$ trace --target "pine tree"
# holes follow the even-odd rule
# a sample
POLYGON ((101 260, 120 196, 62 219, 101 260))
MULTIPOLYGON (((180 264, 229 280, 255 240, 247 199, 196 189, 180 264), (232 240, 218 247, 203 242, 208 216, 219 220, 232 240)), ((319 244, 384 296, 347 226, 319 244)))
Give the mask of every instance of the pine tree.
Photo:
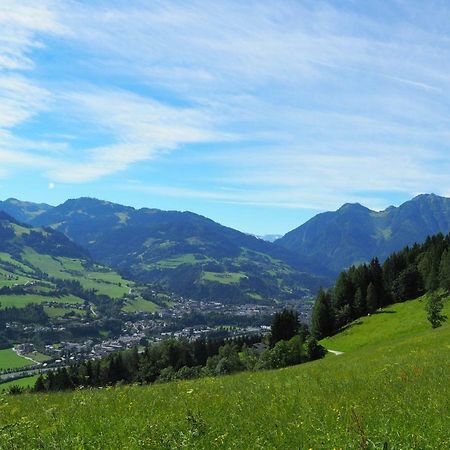
POLYGON ((41 392, 46 390, 44 379, 43 375, 41 373, 37 379, 34 386, 34 390, 38 392, 41 392))
POLYGON ((336 282, 334 290, 334 306, 336 310, 341 309, 348 305, 352 308, 354 303, 355 289, 349 275, 345 272, 342 272, 339 276, 336 282))
POLYGON ((271 345, 274 346, 278 342, 282 340, 286 341, 290 339, 298 333, 299 327, 299 321, 298 314, 296 311, 284 309, 284 310, 275 314, 271 327, 271 345))
POLYGON ((367 306, 366 295, 364 295, 363 290, 359 287, 356 292, 355 297, 355 309, 358 317, 367 313, 367 306))
POLYGON ((367 309, 369 313, 373 313, 377 310, 379 306, 379 302, 377 293, 377 289, 376 289, 374 284, 371 282, 368 287, 367 294, 367 309))
POLYGON ((312 312, 311 327, 312 334, 317 340, 330 335, 334 332, 335 324, 334 312, 331 303, 331 297, 329 293, 320 289, 312 312))
POLYGON ((450 250, 445 250, 441 258, 439 273, 440 282, 440 286, 444 289, 450 292, 450 250))
POLYGON ((383 275, 383 271, 380 265, 378 258, 374 258, 371 262, 369 268, 371 282, 375 290, 375 294, 377 299, 377 307, 385 306, 388 302, 388 297, 385 289, 383 275))

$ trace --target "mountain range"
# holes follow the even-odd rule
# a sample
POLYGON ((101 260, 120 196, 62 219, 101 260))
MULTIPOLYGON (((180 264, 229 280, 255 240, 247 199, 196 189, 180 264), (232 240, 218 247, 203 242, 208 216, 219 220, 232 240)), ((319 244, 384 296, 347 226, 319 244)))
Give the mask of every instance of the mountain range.
POLYGON ((36 206, 40 214, 28 214, 31 208, 28 202, 21 211, 18 200, 10 199, 0 204, 0 209, 19 215, 31 225, 39 227, 50 227, 61 232, 90 253, 95 260, 113 267, 129 278, 145 283, 159 283, 163 288, 194 298, 213 299, 242 302, 275 298, 283 300, 300 298, 310 294, 328 281, 311 273, 324 271, 310 265, 307 258, 301 259, 287 249, 255 237, 221 225, 205 217, 189 212, 167 211, 145 208, 139 209, 90 198, 81 198, 67 201, 57 207, 36 206))
POLYGON ((69 200, 56 207, 10 199, 0 202, 0 210, 30 225, 59 231, 75 243, 77 247, 90 254, 94 260, 118 270, 126 277, 145 283, 158 283, 164 288, 186 296, 241 302, 275 298, 283 300, 299 298, 309 295, 322 286, 331 285, 336 274, 351 265, 367 261, 376 256, 382 261, 391 253, 415 242, 422 242, 428 235, 450 231, 450 199, 430 194, 418 196, 398 207, 390 207, 383 211, 373 211, 359 204, 345 204, 336 211, 320 214, 272 243, 221 225, 207 218, 191 212, 168 211, 146 208, 138 209, 92 198, 82 198, 69 200))
POLYGON ((422 194, 397 207, 392 206, 382 211, 373 211, 359 204, 346 204, 334 212, 321 213, 274 242, 296 253, 300 258, 304 255, 313 260, 319 262, 332 272, 337 273, 354 264, 365 262, 376 256, 382 261, 392 253, 401 249, 407 245, 423 242, 427 236, 450 231, 450 199, 432 194, 422 194))

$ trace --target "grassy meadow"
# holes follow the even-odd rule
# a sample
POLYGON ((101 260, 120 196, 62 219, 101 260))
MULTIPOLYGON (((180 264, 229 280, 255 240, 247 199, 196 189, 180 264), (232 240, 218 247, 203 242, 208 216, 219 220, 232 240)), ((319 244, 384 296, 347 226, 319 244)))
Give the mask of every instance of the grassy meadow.
MULTIPOLYGON (((35 376, 26 377, 19 379, 3 383, 0 384, 0 393, 3 392, 7 392, 11 387, 16 386, 22 388, 29 388, 33 387, 38 377, 37 375, 35 376)), ((2 448, 1 445, 0 443, 0 448, 2 448)))
POLYGON ((131 386, 50 394, 30 394, 0 397, 0 449, 58 449, 65 448, 88 449, 269 449, 440 449, 450 448, 450 325, 446 325, 436 330, 428 329, 415 336, 365 347, 336 357, 275 371, 244 373, 231 376, 148 386, 131 386))
POLYGON ((33 363, 29 360, 25 358, 19 356, 11 349, 4 349, 0 351, 0 370, 11 369, 16 369, 28 366, 33 363))
MULTIPOLYGON (((427 295, 418 299, 394 304, 381 310, 374 314, 359 319, 348 326, 345 330, 334 336, 321 341, 321 344, 325 347, 333 350, 345 352, 352 351, 367 346, 377 345, 384 342, 388 342, 403 339, 430 330, 430 325, 426 316, 425 306, 427 301, 427 295)), ((444 312, 450 319, 450 298, 446 298, 444 302, 444 312)))
POLYGON ((158 311, 159 307, 154 303, 150 301, 146 300, 141 297, 139 297, 132 300, 128 300, 122 309, 126 312, 147 312, 152 313, 158 311))

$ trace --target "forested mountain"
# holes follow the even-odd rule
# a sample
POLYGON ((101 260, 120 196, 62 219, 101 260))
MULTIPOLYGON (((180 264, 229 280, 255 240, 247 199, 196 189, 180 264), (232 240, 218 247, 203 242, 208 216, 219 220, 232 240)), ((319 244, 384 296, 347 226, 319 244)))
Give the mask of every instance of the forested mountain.
POLYGON ((166 288, 187 296, 233 301, 244 301, 274 298, 284 299, 301 297, 328 282, 310 274, 319 270, 307 263, 307 258, 300 259, 288 250, 252 236, 221 225, 202 216, 189 212, 165 211, 145 208, 137 209, 91 198, 80 198, 52 208, 30 220, 34 226, 49 226, 63 233, 79 245, 88 250, 94 259, 118 269, 128 276, 142 282, 157 282, 166 288))
POLYGON ((79 246, 69 239, 64 234, 50 228, 35 228, 21 223, 4 212, 0 210, 0 252, 19 257, 26 251, 30 250, 40 254, 55 256, 90 259, 88 251, 79 246))
POLYGON ((380 261, 384 261, 392 252, 400 250, 404 246, 424 241, 426 237, 441 232, 447 234, 450 230, 450 199, 431 194, 429 195, 420 195, 398 207, 390 207, 380 212, 373 211, 359 204, 345 204, 338 211, 320 214, 278 240, 276 244, 295 252, 300 257, 307 255, 336 273, 355 264, 369 261, 374 257, 378 257, 380 261))

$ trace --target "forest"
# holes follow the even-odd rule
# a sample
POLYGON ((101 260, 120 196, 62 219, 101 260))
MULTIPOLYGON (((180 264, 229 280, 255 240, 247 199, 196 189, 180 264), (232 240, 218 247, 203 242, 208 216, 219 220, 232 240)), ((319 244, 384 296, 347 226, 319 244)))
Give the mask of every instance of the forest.
POLYGON ((402 250, 393 254, 381 265, 376 257, 370 263, 351 267, 346 271, 341 272, 336 281, 335 286, 331 289, 321 289, 318 293, 312 315, 311 326, 312 334, 318 339, 332 335, 357 318, 374 313, 379 309, 394 303, 415 299, 427 293, 434 293, 433 300, 437 306, 437 312, 439 316, 439 292, 450 292, 450 235, 439 234, 428 237, 424 243, 406 247, 402 250))

